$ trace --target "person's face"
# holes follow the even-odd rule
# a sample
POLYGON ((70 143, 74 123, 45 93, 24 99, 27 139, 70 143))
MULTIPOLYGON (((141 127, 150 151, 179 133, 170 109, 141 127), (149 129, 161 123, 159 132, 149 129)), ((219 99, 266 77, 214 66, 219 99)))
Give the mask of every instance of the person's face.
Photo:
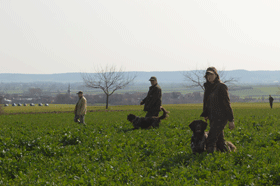
POLYGON ((157 82, 158 81, 152 80, 150 81, 152 86, 154 86, 157 82))
POLYGON ((78 95, 79 99, 80 98, 84 95, 80 93, 78 95))
POLYGON ((213 73, 212 75, 212 73, 208 73, 207 75, 207 79, 210 83, 214 83, 215 78, 216 80, 217 75, 213 73))

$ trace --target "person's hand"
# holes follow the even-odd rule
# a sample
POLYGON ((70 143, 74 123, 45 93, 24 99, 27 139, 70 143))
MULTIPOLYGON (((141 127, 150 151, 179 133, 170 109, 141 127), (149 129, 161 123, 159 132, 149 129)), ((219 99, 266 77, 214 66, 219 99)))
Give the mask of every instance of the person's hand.
POLYGON ((140 105, 143 105, 144 104, 142 100, 140 103, 140 105))
POLYGON ((234 129, 235 125, 233 121, 231 122, 229 122, 229 129, 232 130, 234 129))
POLYGON ((207 123, 207 121, 209 118, 208 117, 204 117, 204 119, 207 123))

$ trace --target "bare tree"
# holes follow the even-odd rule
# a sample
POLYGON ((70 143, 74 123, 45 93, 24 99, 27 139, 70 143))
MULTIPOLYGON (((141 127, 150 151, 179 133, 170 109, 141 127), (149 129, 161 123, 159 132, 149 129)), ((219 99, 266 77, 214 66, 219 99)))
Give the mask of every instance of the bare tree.
POLYGON ((105 93, 106 97, 106 109, 108 109, 109 97, 110 96, 116 91, 124 88, 134 81, 135 77, 136 79, 136 74, 130 76, 129 74, 125 72, 122 68, 118 69, 117 69, 115 65, 109 66, 107 65, 105 68, 101 67, 95 69, 95 73, 83 73, 82 76, 84 82, 86 87, 96 89, 100 89, 105 93))
MULTIPOLYGON (((205 70, 194 70, 192 71, 188 71, 183 73, 184 79, 184 80, 186 83, 187 88, 192 88, 199 87, 204 90, 204 86, 203 86, 205 82, 206 81, 204 77, 205 75, 205 70)), ((237 79, 232 77, 228 77, 225 72, 225 70, 222 70, 218 72, 221 80, 222 82, 227 84, 231 86, 238 81, 237 80, 237 79)))

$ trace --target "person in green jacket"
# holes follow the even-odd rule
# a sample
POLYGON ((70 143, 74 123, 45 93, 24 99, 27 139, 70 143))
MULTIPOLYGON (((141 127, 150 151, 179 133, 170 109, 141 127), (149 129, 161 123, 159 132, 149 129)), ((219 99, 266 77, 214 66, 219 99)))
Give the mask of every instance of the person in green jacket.
POLYGON ((85 117, 87 109, 87 101, 85 97, 84 98, 83 93, 84 92, 80 91, 76 94, 78 94, 79 99, 75 107, 74 113, 75 113, 74 121, 77 122, 81 123, 85 125, 86 125, 85 121, 85 117))
POLYGON ((229 127, 231 130, 235 128, 233 112, 231 107, 230 100, 228 92, 228 88, 225 84, 221 82, 217 71, 215 67, 209 67, 206 71, 205 77, 206 81, 204 84, 205 89, 203 103, 203 112, 200 117, 204 117, 205 121, 210 120, 210 128, 207 139, 206 143, 207 153, 213 153, 215 145, 222 153, 228 151, 225 143, 224 134, 224 128, 228 122, 229 127))
POLYGON ((146 98, 143 99, 140 104, 141 105, 145 104, 144 109, 144 111, 147 111, 146 117, 158 116, 161 108, 162 100, 162 91, 159 85, 158 86, 157 78, 153 76, 148 80, 150 81, 152 86, 149 87, 149 90, 147 95, 146 98))

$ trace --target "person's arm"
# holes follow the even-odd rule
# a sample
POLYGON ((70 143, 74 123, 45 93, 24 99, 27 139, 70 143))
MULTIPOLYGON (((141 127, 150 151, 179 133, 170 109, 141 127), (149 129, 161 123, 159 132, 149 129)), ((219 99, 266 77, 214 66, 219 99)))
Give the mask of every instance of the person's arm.
POLYGON ((229 122, 233 122, 234 120, 233 111, 231 107, 230 100, 228 92, 228 87, 224 84, 222 84, 220 88, 220 91, 223 103, 225 107, 226 111, 227 118, 229 122))
POLYGON ((147 96, 141 101, 140 105, 146 104, 145 103, 145 102, 147 98, 147 96))
POLYGON ((85 115, 86 111, 87 101, 84 97, 81 101, 81 111, 80 115, 85 115))
POLYGON ((77 112, 77 103, 74 110, 74 114, 78 113, 77 112))
POLYGON ((199 116, 202 117, 207 118, 208 116, 206 105, 206 100, 207 102, 206 98, 206 94, 204 92, 203 106, 203 111, 201 115, 199 116))

